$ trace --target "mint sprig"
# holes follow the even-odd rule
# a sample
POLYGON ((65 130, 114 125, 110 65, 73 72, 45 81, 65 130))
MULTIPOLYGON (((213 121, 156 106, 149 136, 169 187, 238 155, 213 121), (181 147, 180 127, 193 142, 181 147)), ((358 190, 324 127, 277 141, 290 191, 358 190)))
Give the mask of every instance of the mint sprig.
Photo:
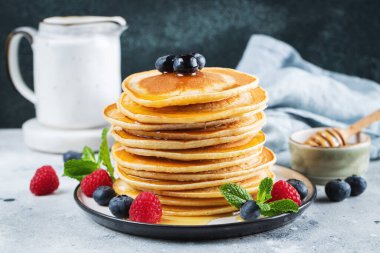
POLYGON ((263 212, 264 211, 270 211, 271 207, 270 204, 261 202, 259 201, 256 202, 256 203, 259 207, 262 214, 263 212))
POLYGON ((64 165, 64 173, 63 175, 77 180, 80 181, 87 175, 91 173, 97 169, 98 168, 98 164, 94 162, 90 161, 82 160, 68 160, 64 165))
POLYGON ((294 213, 298 212, 299 207, 298 206, 295 202, 289 199, 285 199, 281 200, 275 201, 268 203, 271 209, 267 210, 261 210, 261 214, 265 216, 273 216, 281 214, 287 212, 294 212, 294 213))
MULTIPOLYGON (((265 216, 273 216, 288 212, 298 212, 299 208, 297 204, 293 200, 287 199, 280 200, 271 202, 266 202, 272 198, 271 193, 273 186, 273 179, 267 177, 262 180, 259 185, 256 200, 256 204, 259 206, 261 214, 265 216)), ((252 196, 242 187, 236 184, 232 183, 228 183, 221 186, 220 189, 221 193, 230 205, 238 209, 248 200, 252 200, 252 196)))
POLYGON ((108 132, 109 130, 108 128, 104 128, 102 132, 101 138, 102 138, 101 144, 99 150, 98 164, 103 164, 107 169, 112 179, 114 180, 114 169, 111 162, 108 144, 107 137, 108 132))
POLYGON ((236 184, 232 183, 228 183, 223 185, 220 187, 220 190, 225 199, 229 202, 229 204, 239 209, 247 200, 252 200, 252 196, 242 187, 236 184))
POLYGON ((260 183, 258 190, 257 197, 257 201, 263 203, 272 198, 271 193, 273 186, 273 181, 271 178, 267 177, 268 178, 264 178, 260 183))
POLYGON ((81 159, 77 160, 70 160, 64 163, 64 171, 63 175, 80 181, 87 175, 91 173, 97 169, 103 164, 107 169, 113 181, 114 179, 114 169, 111 162, 107 138, 108 128, 104 128, 102 132, 101 139, 101 144, 99 150, 98 160, 96 160, 94 151, 89 147, 85 146, 82 151, 82 155, 81 159))
POLYGON ((82 151, 82 155, 81 159, 85 161, 90 161, 96 163, 95 155, 93 150, 90 147, 86 146, 85 146, 82 151))

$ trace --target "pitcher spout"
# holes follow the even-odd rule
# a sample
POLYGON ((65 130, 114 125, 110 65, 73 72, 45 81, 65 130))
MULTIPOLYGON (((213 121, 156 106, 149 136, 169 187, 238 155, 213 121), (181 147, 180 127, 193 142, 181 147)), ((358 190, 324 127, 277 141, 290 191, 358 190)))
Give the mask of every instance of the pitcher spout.
POLYGON ((115 16, 113 17, 109 17, 109 20, 105 20, 105 22, 113 22, 119 25, 119 32, 120 36, 126 29, 127 31, 128 26, 126 21, 123 17, 119 16, 115 16))

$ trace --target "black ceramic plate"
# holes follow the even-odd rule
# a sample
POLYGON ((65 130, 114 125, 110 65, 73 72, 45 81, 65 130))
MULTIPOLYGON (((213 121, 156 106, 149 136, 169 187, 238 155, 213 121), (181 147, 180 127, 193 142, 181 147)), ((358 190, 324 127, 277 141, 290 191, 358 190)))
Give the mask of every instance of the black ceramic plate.
POLYGON ((264 218, 253 221, 239 221, 233 216, 217 219, 212 221, 206 225, 167 225, 140 223, 117 218, 111 215, 107 207, 102 207, 96 204, 94 200, 85 196, 78 185, 74 192, 74 198, 77 204, 97 223, 113 230, 125 233, 139 236, 164 239, 185 240, 204 240, 236 237, 253 234, 275 229, 290 223, 302 214, 310 205, 314 200, 316 196, 316 188, 305 176, 293 170, 284 167, 274 166, 273 170, 276 175, 277 179, 286 179, 295 178, 303 181, 308 188, 308 195, 303 201, 298 213, 288 213, 272 217, 264 218))

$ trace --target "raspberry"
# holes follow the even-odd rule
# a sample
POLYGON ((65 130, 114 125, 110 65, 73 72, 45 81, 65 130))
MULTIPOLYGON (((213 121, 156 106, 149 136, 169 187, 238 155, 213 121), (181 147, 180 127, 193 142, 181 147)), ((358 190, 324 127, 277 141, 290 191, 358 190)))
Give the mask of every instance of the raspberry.
POLYGON ((278 200, 284 199, 288 199, 292 200, 299 206, 301 206, 301 199, 299 194, 295 188, 291 185, 285 181, 281 180, 278 180, 273 186, 272 193, 271 191, 272 198, 267 202, 272 202, 278 200))
POLYGON ((130 220, 138 222, 152 223, 156 223, 160 222, 162 214, 162 210, 160 201, 156 195, 150 192, 142 192, 137 196, 133 202, 129 211, 130 220))
POLYGON ((46 195, 51 193, 58 189, 59 184, 59 180, 55 171, 51 166, 47 165, 46 165, 36 170, 36 171, 33 177, 30 182, 30 191, 34 194, 38 196, 41 195, 46 195))
POLYGON ((98 169, 96 170, 90 174, 84 177, 81 182, 81 188, 84 194, 89 197, 92 197, 94 191, 100 186, 108 186, 112 187, 113 183, 111 178, 106 170, 102 169, 98 169))

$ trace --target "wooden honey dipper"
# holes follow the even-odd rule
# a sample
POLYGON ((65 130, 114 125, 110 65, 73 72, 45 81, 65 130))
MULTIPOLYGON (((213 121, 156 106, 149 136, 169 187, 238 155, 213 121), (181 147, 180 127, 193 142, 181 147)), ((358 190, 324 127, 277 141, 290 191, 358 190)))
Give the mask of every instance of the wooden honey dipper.
POLYGON ((353 124, 346 129, 334 128, 327 128, 318 132, 314 134, 305 141, 305 144, 312 146, 319 147, 339 147, 347 145, 350 137, 360 132, 362 129, 367 127, 376 121, 380 120, 380 109, 363 118, 353 124))

